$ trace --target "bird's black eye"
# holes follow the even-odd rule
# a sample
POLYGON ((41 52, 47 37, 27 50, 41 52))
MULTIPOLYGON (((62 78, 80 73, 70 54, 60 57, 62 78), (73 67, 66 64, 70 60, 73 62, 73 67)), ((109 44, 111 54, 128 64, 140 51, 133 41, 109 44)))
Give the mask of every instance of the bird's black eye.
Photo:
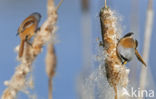
POLYGON ((131 32, 127 33, 124 37, 124 38, 127 37, 128 37, 134 34, 133 32, 131 32))

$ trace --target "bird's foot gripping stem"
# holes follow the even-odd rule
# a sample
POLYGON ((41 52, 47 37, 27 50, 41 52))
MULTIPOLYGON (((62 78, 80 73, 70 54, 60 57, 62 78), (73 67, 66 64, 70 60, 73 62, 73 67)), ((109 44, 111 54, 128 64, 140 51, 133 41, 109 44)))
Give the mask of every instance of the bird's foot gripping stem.
POLYGON ((123 65, 127 64, 127 61, 123 61, 125 62, 122 62, 122 66, 123 65))

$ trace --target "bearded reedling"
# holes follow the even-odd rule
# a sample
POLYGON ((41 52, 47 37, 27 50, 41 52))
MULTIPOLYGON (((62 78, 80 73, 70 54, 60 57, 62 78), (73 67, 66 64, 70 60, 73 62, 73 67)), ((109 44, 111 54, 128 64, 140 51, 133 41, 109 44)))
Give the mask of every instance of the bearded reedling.
POLYGON ((132 59, 135 54, 137 58, 142 64, 144 64, 145 67, 146 65, 146 64, 139 53, 137 49, 138 43, 138 41, 134 39, 134 33, 132 32, 127 33, 124 37, 123 37, 120 39, 117 45, 117 55, 120 57, 122 64, 126 64, 128 62, 132 60, 130 59, 132 59))
POLYGON ((24 20, 21 24, 18 29, 18 31, 17 35, 19 35, 21 40, 19 51, 19 58, 23 56, 24 47, 24 43, 26 42, 31 45, 31 43, 29 41, 31 38, 39 28, 38 29, 38 24, 40 21, 41 16, 40 13, 34 12, 36 13, 33 13, 24 20))

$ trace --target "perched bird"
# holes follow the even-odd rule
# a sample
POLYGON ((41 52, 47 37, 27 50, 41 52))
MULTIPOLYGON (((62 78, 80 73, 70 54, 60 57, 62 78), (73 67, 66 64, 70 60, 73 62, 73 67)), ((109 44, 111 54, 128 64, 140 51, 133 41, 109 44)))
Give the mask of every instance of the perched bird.
POLYGON ((21 24, 18 29, 18 31, 17 35, 19 35, 21 40, 19 51, 19 57, 22 57, 24 48, 24 43, 26 42, 31 45, 31 43, 29 43, 29 41, 31 38, 39 28, 38 29, 38 24, 40 20, 41 16, 40 13, 34 12, 36 13, 33 13, 24 20, 21 24))
POLYGON ((137 50, 138 43, 137 40, 134 39, 134 33, 132 32, 127 33, 124 37, 123 37, 120 39, 117 45, 117 54, 118 56, 121 60, 122 64, 126 64, 128 62, 132 59, 135 54, 137 58, 142 64, 144 64, 146 67, 146 64, 142 58, 137 50))

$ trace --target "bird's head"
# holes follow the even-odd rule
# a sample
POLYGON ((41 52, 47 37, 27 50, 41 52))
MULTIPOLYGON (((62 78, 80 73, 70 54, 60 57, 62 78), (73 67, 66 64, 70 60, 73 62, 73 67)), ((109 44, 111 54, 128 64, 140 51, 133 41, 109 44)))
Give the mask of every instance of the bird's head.
POLYGON ((123 38, 129 37, 133 37, 134 35, 134 33, 132 32, 130 32, 126 34, 123 38))
POLYGON ((37 12, 32 13, 30 16, 34 16, 37 20, 39 22, 41 18, 41 14, 37 12))

